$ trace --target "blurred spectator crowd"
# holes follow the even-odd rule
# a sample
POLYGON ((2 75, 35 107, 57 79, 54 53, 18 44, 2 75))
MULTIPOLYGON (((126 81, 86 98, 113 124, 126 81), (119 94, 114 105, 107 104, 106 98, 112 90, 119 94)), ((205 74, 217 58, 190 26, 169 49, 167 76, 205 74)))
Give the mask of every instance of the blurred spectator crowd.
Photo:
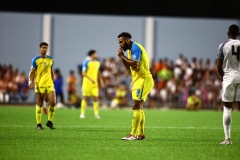
POLYGON ((10 64, 8 65, 4 64, 0 64, 0 103, 25 103, 27 100, 29 96, 28 83, 28 78, 25 72, 25 71, 20 72, 18 69, 13 67, 14 66, 10 64))
POLYGON ((188 97, 194 95, 198 97, 201 102, 201 106, 198 108, 212 108, 217 109, 222 108, 221 103, 221 93, 222 89, 221 85, 221 81, 216 72, 215 67, 215 62, 213 65, 209 59, 204 60, 202 59, 198 59, 194 57, 190 60, 182 55, 184 54, 179 54, 179 57, 175 61, 166 59, 160 59, 150 67, 153 74, 156 83, 155 87, 150 94, 150 106, 159 106, 182 107, 186 107, 188 97))
MULTIPOLYGON (((201 102, 201 106, 198 108, 204 108, 217 109, 221 108, 221 81, 217 75, 215 69, 215 64, 211 63, 210 59, 202 60, 204 59, 194 57, 191 59, 184 57, 184 54, 179 54, 179 57, 175 61, 167 58, 162 58, 152 61, 150 68, 156 84, 150 93, 146 103, 146 108, 160 108, 164 107, 175 108, 185 108, 186 106, 188 97, 193 94, 199 98, 201 102)), ((100 90, 100 105, 104 107, 112 108, 131 107, 131 73, 125 68, 120 59, 113 57, 109 57, 109 58, 101 60, 101 66, 100 70, 106 86, 100 90)), ((19 102, 17 103, 24 102, 28 99, 28 79, 24 71, 20 73, 18 70, 11 65, 0 65, 0 103, 19 102)), ((82 79, 81 70, 81 63, 78 67, 78 75, 75 75, 73 70, 69 71, 69 77, 67 77, 67 101, 64 101, 63 95, 63 91, 61 91, 61 86, 59 86, 60 103, 69 107, 80 107, 81 99, 81 94, 77 92, 78 88, 82 85, 77 85, 77 78, 82 79)), ((59 69, 57 69, 57 73, 61 76, 54 76, 59 78, 58 85, 62 85, 63 83, 62 77, 59 69)))
MULTIPOLYGON (((160 108, 164 107, 173 108, 185 108, 186 106, 188 97, 193 95, 198 97, 201 102, 199 108, 204 108, 217 109, 222 108, 221 103, 221 81, 218 76, 215 69, 215 64, 211 63, 210 59, 205 60, 194 57, 191 59, 184 57, 184 54, 179 54, 179 57, 175 61, 167 58, 161 58, 156 61, 152 60, 150 68, 155 81, 155 85, 150 93, 146 103, 146 107, 151 108, 160 108)), ((129 72, 125 69, 120 60, 112 57, 106 60, 103 60, 102 65, 102 75, 106 84, 106 86, 103 91, 102 96, 108 106, 113 106, 116 104, 111 101, 115 98, 117 89, 122 88, 126 91, 126 95, 124 96, 128 100, 124 100, 125 104, 121 104, 121 106, 126 106, 131 104, 131 76, 129 72)))

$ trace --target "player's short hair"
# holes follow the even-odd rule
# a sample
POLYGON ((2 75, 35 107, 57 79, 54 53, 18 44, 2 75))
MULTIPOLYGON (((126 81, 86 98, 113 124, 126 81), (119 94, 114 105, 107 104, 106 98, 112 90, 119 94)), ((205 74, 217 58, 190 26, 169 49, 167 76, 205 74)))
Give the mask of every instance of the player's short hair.
POLYGON ((74 70, 70 70, 69 72, 70 74, 74 74, 74 70))
POLYGON ((126 32, 123 32, 119 34, 118 37, 118 38, 123 37, 130 38, 131 40, 132 37, 130 33, 126 32))
POLYGON ((44 42, 41 42, 39 46, 41 47, 44 46, 48 46, 48 43, 44 42))
POLYGON ((60 74, 60 70, 57 68, 54 70, 55 74, 60 74))
POLYGON ((95 52, 96 54, 96 50, 93 49, 88 52, 88 56, 90 56, 94 54, 95 52))
POLYGON ((228 29, 229 34, 234 35, 232 36, 237 36, 239 33, 239 26, 235 24, 233 24, 229 26, 229 31, 228 29))

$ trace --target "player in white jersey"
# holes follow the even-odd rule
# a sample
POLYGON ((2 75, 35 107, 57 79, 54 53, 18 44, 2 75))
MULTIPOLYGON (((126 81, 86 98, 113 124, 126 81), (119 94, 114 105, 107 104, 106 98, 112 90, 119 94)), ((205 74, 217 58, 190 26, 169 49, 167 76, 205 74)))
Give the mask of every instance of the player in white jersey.
POLYGON ((239 34, 240 36, 239 30, 239 26, 233 24, 229 26, 228 33, 228 41, 224 42, 225 43, 220 44, 218 49, 219 51, 217 58, 217 71, 219 75, 222 80, 222 101, 224 106, 223 111, 223 125, 225 137, 224 141, 219 144, 222 144, 227 145, 232 144, 230 136, 231 126, 231 114, 233 102, 237 102, 238 106, 240 106, 240 41, 238 38, 239 34))

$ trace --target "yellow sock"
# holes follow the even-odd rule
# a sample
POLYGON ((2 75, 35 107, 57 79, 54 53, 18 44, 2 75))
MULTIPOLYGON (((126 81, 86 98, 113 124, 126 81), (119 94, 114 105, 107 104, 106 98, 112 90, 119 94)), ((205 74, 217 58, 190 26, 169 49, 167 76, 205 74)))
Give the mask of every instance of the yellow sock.
POLYGON ((36 118, 37 124, 41 124, 42 114, 42 107, 39 107, 37 104, 36 106, 36 118))
POLYGON ((142 117, 141 115, 141 119, 139 127, 138 126, 138 131, 137 135, 140 136, 144 135, 144 131, 145 121, 145 115, 143 110, 140 110, 142 117))
POLYGON ((86 105, 87 105, 86 101, 83 99, 81 102, 81 111, 80 109, 81 114, 85 114, 86 109, 86 105))
POLYGON ((140 109, 136 110, 133 110, 133 114, 132 125, 131 135, 136 136, 136 133, 138 128, 140 124, 141 118, 140 109))
POLYGON ((99 102, 98 101, 94 101, 93 104, 94 110, 94 114, 97 115, 99 114, 99 102))
POLYGON ((56 107, 49 105, 48 110, 48 121, 52 121, 55 113, 56 107))

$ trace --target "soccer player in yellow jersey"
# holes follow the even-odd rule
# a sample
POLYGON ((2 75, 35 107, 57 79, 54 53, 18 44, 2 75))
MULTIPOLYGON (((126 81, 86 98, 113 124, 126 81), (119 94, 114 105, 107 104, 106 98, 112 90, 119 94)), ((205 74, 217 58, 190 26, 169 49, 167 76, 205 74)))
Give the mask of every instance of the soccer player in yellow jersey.
POLYGON ((32 60, 31 68, 29 74, 29 89, 33 89, 35 85, 36 101, 36 113, 37 129, 40 130, 44 129, 41 124, 42 113, 42 109, 45 98, 46 95, 49 104, 48 111, 48 121, 45 125, 51 129, 55 129, 53 125, 53 119, 55 112, 56 108, 55 106, 56 102, 56 98, 54 85, 53 76, 53 72, 52 68, 54 63, 53 58, 47 55, 48 48, 48 44, 45 42, 41 42, 40 45, 40 55, 36 56, 32 60))
POLYGON ((82 93, 83 97, 81 102, 80 117, 81 119, 85 118, 85 114, 87 103, 88 98, 92 98, 93 99, 94 117, 98 119, 100 118, 99 111, 99 87, 102 87, 103 87, 104 84, 103 81, 100 71, 100 63, 97 59, 97 54, 96 50, 90 50, 88 53, 89 59, 88 59, 83 62, 82 71, 83 80, 82 81, 82 93), (100 86, 99 86, 99 82, 100 82, 100 86))
POLYGON ((133 115, 132 124, 132 128, 131 133, 127 136, 122 138, 122 140, 144 140, 145 138, 144 130, 145 122, 145 115, 143 109, 144 103, 146 100, 149 93, 153 87, 154 86, 154 82, 149 66, 149 60, 148 55, 143 46, 140 44, 131 40, 132 37, 130 33, 124 32, 123 32, 118 35, 118 43, 120 48, 118 50, 118 55, 121 59, 125 67, 131 71, 132 79, 132 99, 133 99, 132 103, 133 115), (127 58, 124 54, 126 50, 128 55, 127 58))

